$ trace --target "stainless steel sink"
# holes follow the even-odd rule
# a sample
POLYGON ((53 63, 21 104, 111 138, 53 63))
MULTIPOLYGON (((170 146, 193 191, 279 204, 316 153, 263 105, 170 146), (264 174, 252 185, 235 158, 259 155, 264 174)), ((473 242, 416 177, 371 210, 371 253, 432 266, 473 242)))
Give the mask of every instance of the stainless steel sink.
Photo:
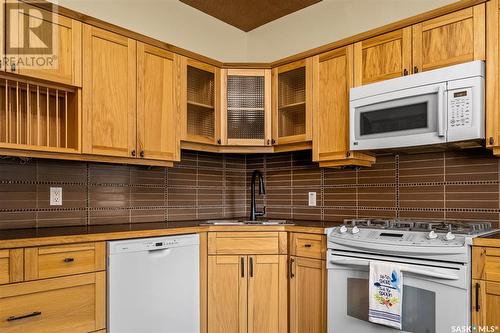
POLYGON ((243 220, 209 220, 201 224, 210 225, 227 225, 225 226, 234 225, 271 225, 269 226, 276 225, 292 225, 292 223, 291 223, 286 220, 259 220, 255 221, 243 220))

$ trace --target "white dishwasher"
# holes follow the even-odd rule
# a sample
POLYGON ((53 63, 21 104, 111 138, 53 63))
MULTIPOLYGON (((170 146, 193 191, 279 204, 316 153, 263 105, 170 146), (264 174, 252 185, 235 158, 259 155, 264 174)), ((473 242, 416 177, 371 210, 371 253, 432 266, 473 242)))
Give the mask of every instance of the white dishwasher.
POLYGON ((194 333, 200 331, 199 284, 199 236, 195 234, 108 242, 108 333, 194 333))

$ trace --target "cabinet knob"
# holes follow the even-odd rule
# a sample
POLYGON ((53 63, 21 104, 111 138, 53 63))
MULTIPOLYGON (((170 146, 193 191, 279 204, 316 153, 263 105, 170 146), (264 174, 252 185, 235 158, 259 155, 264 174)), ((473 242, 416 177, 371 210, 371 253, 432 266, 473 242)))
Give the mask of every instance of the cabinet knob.
POLYGON ((217 145, 218 143, 220 145, 221 143, 221 139, 218 139, 217 141, 217 145))
POLYGON ((304 244, 304 247, 309 248, 313 247, 312 246, 312 244, 304 244))
POLYGON ((131 156, 135 157, 136 155, 136 150, 132 150, 131 152, 131 156))
POLYGON ((491 137, 489 139, 489 144, 492 145, 494 144, 494 139, 495 138, 491 137))
POLYGON ((145 154, 146 153, 142 150, 141 149, 140 156, 142 158, 144 158, 145 154))
POLYGON ((271 142, 268 138, 267 143, 267 145, 270 145, 271 142))
POLYGON ((414 66, 414 73, 418 73, 419 72, 419 68, 416 66, 414 66))
POLYGON ((67 263, 74 262, 74 258, 70 257, 66 258, 63 260, 66 264, 67 263))
POLYGON ((407 69, 404 69, 403 74, 405 76, 409 75, 409 73, 407 69))
POLYGON ((276 144, 276 140, 274 139, 272 139, 272 145, 275 145, 276 144))

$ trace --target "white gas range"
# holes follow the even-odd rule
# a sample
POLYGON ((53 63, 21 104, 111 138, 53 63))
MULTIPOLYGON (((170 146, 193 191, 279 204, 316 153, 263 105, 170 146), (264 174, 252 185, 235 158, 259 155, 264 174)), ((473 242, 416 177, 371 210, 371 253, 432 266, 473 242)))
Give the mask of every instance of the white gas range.
POLYGON ((452 332, 457 328, 470 325, 471 299, 471 244, 474 237, 492 232, 491 223, 485 222, 434 221, 362 219, 345 220, 344 225, 326 229, 328 244, 327 264, 328 274, 328 332, 373 333, 396 332, 392 328, 368 322, 369 287, 368 282, 370 261, 388 262, 399 265, 404 277, 402 312, 402 320, 403 332, 422 333, 443 333, 452 332))

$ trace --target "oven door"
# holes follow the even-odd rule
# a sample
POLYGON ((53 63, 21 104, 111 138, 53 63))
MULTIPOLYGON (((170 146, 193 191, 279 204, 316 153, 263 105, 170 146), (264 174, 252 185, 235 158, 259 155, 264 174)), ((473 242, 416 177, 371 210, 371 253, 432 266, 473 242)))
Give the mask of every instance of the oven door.
POLYGON ((423 333, 443 333, 452 332, 454 327, 469 325, 469 310, 470 299, 467 275, 467 266, 460 264, 447 263, 397 258, 397 259, 374 255, 359 255, 346 252, 328 250, 328 332, 371 333, 397 332, 398 330, 381 325, 370 323, 368 319, 369 289, 369 263, 373 260, 377 261, 392 262, 401 266, 403 274, 402 332, 423 333))
POLYGON ((350 150, 382 149, 446 143, 447 105, 447 99, 446 82, 390 92, 358 99, 350 102, 350 150))

